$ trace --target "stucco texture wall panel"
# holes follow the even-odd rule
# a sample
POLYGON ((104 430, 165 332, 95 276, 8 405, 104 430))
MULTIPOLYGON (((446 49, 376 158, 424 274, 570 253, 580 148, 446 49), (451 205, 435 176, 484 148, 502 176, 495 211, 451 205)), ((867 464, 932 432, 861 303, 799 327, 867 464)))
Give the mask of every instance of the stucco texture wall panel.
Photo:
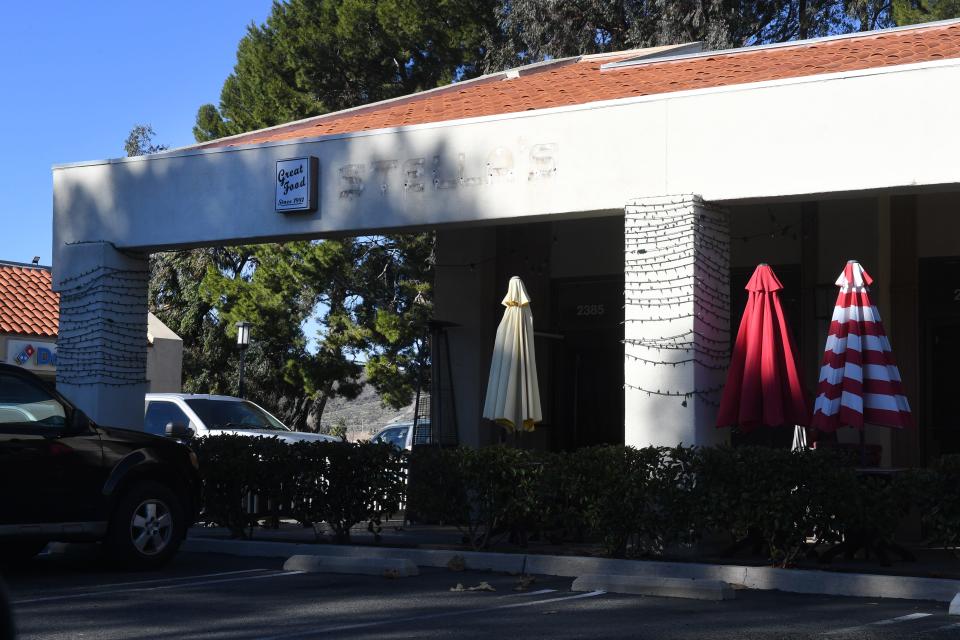
POLYGON ((657 102, 593 111, 575 112, 376 134, 308 143, 186 155, 59 169, 56 184, 58 196, 55 214, 59 243, 91 239, 108 240, 121 247, 150 249, 218 243, 251 242, 275 239, 519 218, 599 210, 617 210, 634 193, 663 191, 664 106, 657 102), (319 212, 312 214, 279 214, 274 211, 274 172, 277 159, 314 155, 320 159, 319 212), (490 179, 480 171, 499 150, 513 157, 513 176, 490 179), (363 178, 363 190, 356 194, 356 184, 342 178, 344 167, 351 167, 363 178), (412 178, 404 172, 420 161, 423 175, 412 178), (396 163, 387 172, 373 170, 384 163, 396 163), (461 155, 464 159, 462 176, 457 173, 461 155))
POLYGON ((294 144, 185 154, 58 169, 55 174, 55 243, 106 239, 120 247, 152 249, 413 228, 617 210, 630 198, 699 191, 707 201, 729 201, 922 185, 960 184, 960 168, 951 155, 960 145, 960 69, 959 65, 899 71, 845 79, 812 79, 793 84, 724 89, 678 97, 519 115, 496 120, 440 124, 294 144), (276 160, 312 154, 320 159, 320 211, 315 214, 279 214, 274 211, 274 173, 276 160), (450 179, 462 153, 465 179, 499 149, 513 155, 515 175, 474 186, 437 187, 434 178, 450 179), (554 145, 555 174, 531 175, 536 145, 554 145), (345 195, 340 170, 348 165, 363 166, 364 191, 358 196, 345 195), (423 159, 422 191, 404 187, 403 167, 415 159, 423 159), (891 114, 916 113, 916 124, 906 133, 890 133, 891 114), (373 174, 373 163, 397 161, 385 176, 373 174), (438 177, 433 174, 435 156, 441 158, 438 177))
POLYGON ((707 200, 771 197, 956 182, 960 176, 957 164, 949 157, 960 141, 957 88, 960 84, 960 69, 943 67, 848 78, 825 79, 778 86, 749 88, 675 98, 669 101, 668 166, 669 192, 700 191, 707 200), (915 114, 908 127, 891 130, 892 114, 915 114))

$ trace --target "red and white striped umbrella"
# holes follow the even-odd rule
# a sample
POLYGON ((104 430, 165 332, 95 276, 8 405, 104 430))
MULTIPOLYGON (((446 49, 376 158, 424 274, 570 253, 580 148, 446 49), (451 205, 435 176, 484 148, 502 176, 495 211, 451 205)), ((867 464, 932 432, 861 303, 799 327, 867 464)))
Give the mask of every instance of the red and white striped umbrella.
POLYGON ((831 432, 844 425, 863 430, 865 423, 899 428, 912 427, 911 411, 902 387, 900 375, 877 308, 870 301, 868 292, 873 280, 857 261, 849 261, 836 283, 840 291, 830 326, 819 381, 811 426, 816 429, 831 432))

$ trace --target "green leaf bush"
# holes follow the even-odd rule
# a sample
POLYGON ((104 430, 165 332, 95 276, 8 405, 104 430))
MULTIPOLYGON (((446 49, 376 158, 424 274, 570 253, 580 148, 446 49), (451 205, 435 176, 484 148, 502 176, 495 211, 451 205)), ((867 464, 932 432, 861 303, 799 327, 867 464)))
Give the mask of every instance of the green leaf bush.
POLYGON ((421 519, 455 525, 462 531, 466 540, 476 549, 487 549, 494 541, 517 531, 526 531, 537 526, 536 509, 540 506, 538 481, 544 465, 531 452, 503 446, 494 446, 477 449, 463 448, 448 449, 416 448, 412 456, 409 509, 421 519))
POLYGON ((301 442, 288 444, 276 438, 235 435, 219 435, 196 440, 193 444, 200 460, 204 518, 228 528, 234 537, 246 537, 250 528, 261 519, 273 524, 283 517, 292 517, 306 524, 326 523, 333 533, 335 542, 349 542, 351 528, 364 523, 374 535, 379 535, 383 518, 398 511, 405 495, 406 467, 405 454, 386 444, 326 442, 301 442))
POLYGON ((934 469, 915 471, 915 488, 914 493, 920 506, 924 527, 931 541, 957 553, 960 548, 960 455, 948 455, 941 457, 934 469))
POLYGON ((845 541, 860 541, 879 549, 893 542, 898 529, 911 510, 919 510, 930 539, 948 548, 960 549, 960 456, 944 457, 935 469, 906 471, 886 476, 856 472, 855 461, 840 450, 794 452, 762 447, 654 447, 602 446, 555 454, 500 446, 481 448, 416 447, 409 455, 384 444, 315 442, 288 444, 269 438, 226 435, 202 439, 195 443, 202 465, 204 517, 229 528, 234 536, 244 536, 257 521, 292 517, 305 524, 326 523, 337 542, 349 542, 351 529, 362 523, 377 536, 384 518, 405 507, 408 520, 457 526, 473 549, 487 549, 507 539, 523 547, 533 537, 545 542, 598 543, 604 554, 617 557, 654 557, 668 555, 707 536, 727 538, 728 555, 748 546, 780 566, 789 566, 804 554, 845 541), (257 509, 250 510, 251 496, 256 496, 257 509))

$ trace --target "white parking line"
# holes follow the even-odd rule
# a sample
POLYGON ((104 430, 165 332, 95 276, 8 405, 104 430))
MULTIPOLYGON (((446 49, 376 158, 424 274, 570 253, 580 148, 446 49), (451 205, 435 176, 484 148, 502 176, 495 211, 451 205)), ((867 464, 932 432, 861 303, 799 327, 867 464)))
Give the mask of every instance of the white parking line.
POLYGON ((522 592, 518 593, 508 594, 507 597, 530 596, 541 595, 549 593, 555 593, 557 589, 542 589, 537 591, 527 592, 522 592))
POLYGON ((861 631, 870 627, 885 626, 924 618, 934 615, 930 613, 919 612, 888 619, 881 620, 857 626, 847 627, 828 631, 823 635, 834 635, 844 633, 848 633, 860 630, 861 631))
POLYGON ((439 619, 449 617, 456 617, 507 609, 541 605, 594 597, 603 595, 607 592, 600 590, 561 597, 494 606, 476 609, 459 610, 401 618, 392 618, 370 622, 312 629, 308 631, 264 637, 259 640, 287 640, 366 628, 404 623, 439 619))
POLYGON ((204 578, 208 578, 269 571, 266 569, 261 568, 259 569, 253 569, 211 573, 194 575, 188 575, 150 580, 142 580, 117 583, 86 585, 64 590, 64 594, 81 589, 93 587, 99 589, 104 589, 128 586, 132 586, 161 583, 204 578))
POLYGON ((19 605, 68 600, 124 593, 155 591, 180 588, 185 589, 200 586, 254 580, 303 574, 303 571, 279 571, 281 572, 261 573, 257 575, 187 582, 148 587, 138 587, 127 589, 106 589, 74 594, 69 594, 13 601, 12 605, 19 605))
POLYGON ((882 626, 928 617, 934 614, 929 613, 914 613, 894 618, 870 623, 870 626, 882 626))

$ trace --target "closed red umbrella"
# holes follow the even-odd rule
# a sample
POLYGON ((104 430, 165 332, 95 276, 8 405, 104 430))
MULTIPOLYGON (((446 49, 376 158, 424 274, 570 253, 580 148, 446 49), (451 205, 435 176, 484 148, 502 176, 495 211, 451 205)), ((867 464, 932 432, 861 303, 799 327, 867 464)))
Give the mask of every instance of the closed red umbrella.
POLYGON ((910 406, 903 390, 899 372, 877 308, 871 302, 868 293, 873 280, 857 261, 849 261, 836 283, 840 290, 830 327, 820 374, 812 424, 818 430, 831 432, 844 425, 863 430, 865 423, 901 428, 912 426, 910 406))
POLYGON ((796 357, 796 350, 779 299, 779 291, 784 287, 767 264, 759 264, 746 286, 748 299, 738 332, 716 423, 718 427, 737 425, 746 433, 760 426, 808 425, 810 417, 809 408, 800 380, 796 357))

